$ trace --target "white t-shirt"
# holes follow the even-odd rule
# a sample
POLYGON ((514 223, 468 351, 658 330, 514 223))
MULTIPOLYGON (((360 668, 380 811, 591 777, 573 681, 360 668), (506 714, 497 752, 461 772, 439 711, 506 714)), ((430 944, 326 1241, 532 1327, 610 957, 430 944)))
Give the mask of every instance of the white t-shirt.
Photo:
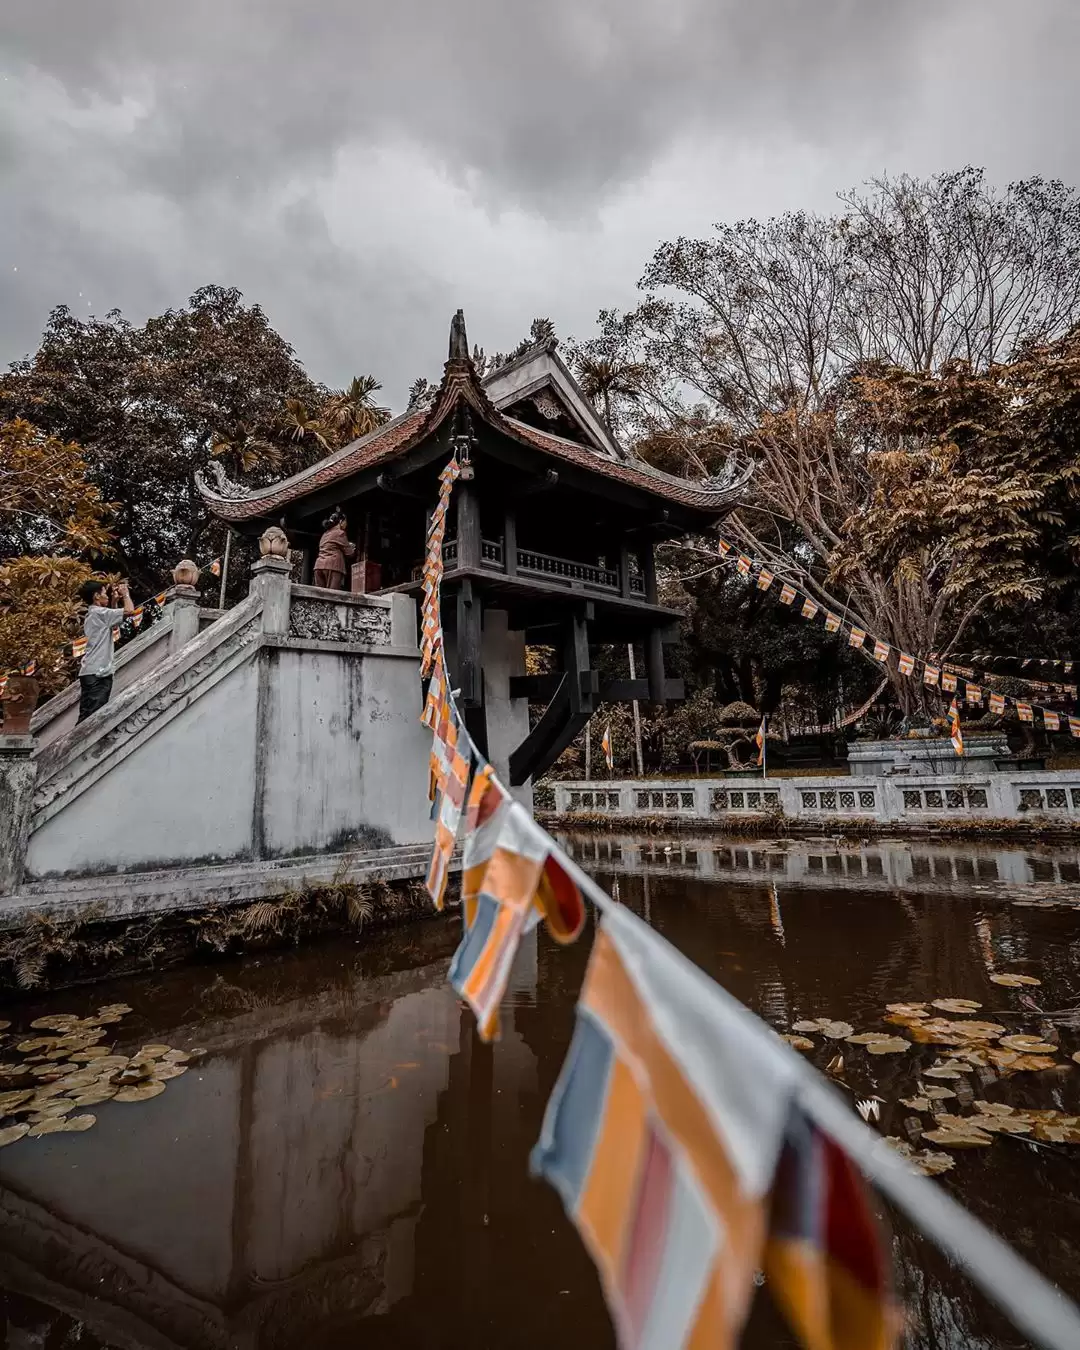
POLYGON ((87 646, 80 668, 80 676, 106 676, 114 673, 115 654, 112 631, 125 617, 124 609, 90 605, 84 621, 84 634, 87 639, 87 646))

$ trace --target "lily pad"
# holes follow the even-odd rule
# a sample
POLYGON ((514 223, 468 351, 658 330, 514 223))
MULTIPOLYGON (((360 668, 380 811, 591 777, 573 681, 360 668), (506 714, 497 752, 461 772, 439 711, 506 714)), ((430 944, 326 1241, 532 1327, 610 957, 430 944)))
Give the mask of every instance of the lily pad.
POLYGON ((88 1113, 69 1117, 61 1121, 61 1132, 83 1132, 89 1129, 95 1124, 97 1119, 94 1115, 88 1113))
MULTIPOLYGON (((815 1048, 815 1043, 807 1037, 793 1034, 784 1034, 781 1038, 794 1049, 802 1051, 811 1050, 815 1048)), ((158 1078, 163 1075, 159 1070, 158 1078)))
POLYGON ((61 1132, 66 1122, 63 1117, 56 1117, 39 1120, 31 1125, 26 1137, 37 1138, 49 1134, 61 1132))
POLYGON ((932 1108, 931 1101, 925 1097, 914 1097, 906 1099, 900 1099, 901 1104, 912 1110, 919 1112, 929 1112, 932 1108))
POLYGON ((115 1003, 101 1006, 98 1010, 98 1014, 117 1014, 121 1016, 133 1012, 133 1008, 125 1003, 115 1003))
POLYGON ((107 1086, 90 1090, 74 1098, 74 1105, 78 1107, 97 1105, 114 1098, 117 1091, 116 1087, 107 1086))
POLYGON ((21 1053, 25 1054, 29 1054, 42 1049, 53 1048, 58 1044, 55 1037, 40 1037, 25 1040, 18 1043, 15 1048, 21 1053))
POLYGON ((1071 1059, 1076 1063, 1080 1064, 1080 1051, 1072 1053, 1071 1059))
POLYGON ((127 1103, 144 1101, 157 1096, 166 1091, 163 1083, 152 1081, 129 1086, 123 1086, 118 1089, 113 1099, 114 1101, 127 1103))
POLYGON ((893 1036, 876 1039, 867 1043, 865 1048, 870 1055, 883 1055, 901 1053, 911 1050, 911 1043, 900 1037, 893 1036))
POLYGON ((1057 1046, 1043 1041, 1038 1035, 1032 1035, 1017 1034, 1002 1036, 999 1041, 999 1045, 1007 1049, 1016 1051, 1022 1054, 1027 1054, 1031 1053, 1040 1054, 1044 1053, 1053 1054, 1057 1052, 1057 1046))
POLYGON ((154 1044, 143 1046, 136 1057, 148 1059, 157 1059, 167 1054, 170 1049, 169 1045, 154 1044))
POLYGON ((981 1003, 972 1000, 964 999, 945 998, 933 1000, 931 1006, 940 1010, 953 1014, 968 1013, 977 1011, 982 1007, 981 1003))
POLYGON ((939 1128, 923 1132, 922 1139, 949 1148, 974 1148, 991 1146, 993 1140, 991 1135, 970 1126, 966 1128, 939 1128))
MULTIPOLYGON (((819 1033, 830 1039, 843 1039, 852 1034, 854 1030, 853 1026, 845 1022, 823 1017, 822 1018, 805 1020, 793 1024, 793 1031, 799 1033, 819 1033)), ((190 1054, 202 1053, 194 1051, 190 1054)))
MULTIPOLYGON (((163 1062, 154 1075, 154 1080, 159 1081, 171 1080, 184 1074, 188 1071, 187 1066, 163 1062)), ((804 1040, 803 1048, 813 1048, 813 1042, 807 1041, 803 1038, 792 1038, 792 1043, 796 1040, 804 1040)), ((797 1044, 794 1048, 800 1048, 797 1044)))
POLYGON ((925 1001, 921 1002, 910 1002, 890 1003, 886 1005, 886 1011, 890 1013, 909 1013, 914 1016, 916 1015, 929 1016, 927 1011, 928 1005, 925 1001))
POLYGON ((895 1136, 889 1136, 884 1140, 911 1165, 918 1171, 925 1175, 937 1175, 952 1169, 955 1165, 954 1159, 949 1155, 928 1150, 917 1150, 907 1142, 895 1136))
POLYGON ((14 1142, 28 1134, 30 1127, 27 1123, 20 1123, 0 1129, 0 1147, 4 1147, 14 1142))
POLYGON ((799 1033, 817 1032, 820 1028, 819 1019, 804 1019, 793 1024, 793 1031, 799 1033))
POLYGON ((851 1035, 845 1038, 848 1043, 859 1045, 865 1045, 871 1042, 889 1039, 887 1033, 877 1032, 865 1032, 851 1035))
POLYGON ((0 1093, 0 1115, 30 1099, 33 1094, 31 1090, 14 1090, 0 1093))
POLYGON ((944 1065, 937 1065, 923 1071, 924 1076, 942 1080, 953 1081, 958 1080, 963 1076, 958 1068, 944 1065))
POLYGON ((949 1088, 935 1085, 932 1085, 921 1088, 921 1094, 933 1101, 955 1099, 957 1095, 956 1092, 949 1088))
POLYGON ((1018 988, 1024 986, 1040 986, 1042 982, 1037 978, 1021 974, 1004 973, 991 975, 990 980, 997 985, 1010 988, 1018 988))

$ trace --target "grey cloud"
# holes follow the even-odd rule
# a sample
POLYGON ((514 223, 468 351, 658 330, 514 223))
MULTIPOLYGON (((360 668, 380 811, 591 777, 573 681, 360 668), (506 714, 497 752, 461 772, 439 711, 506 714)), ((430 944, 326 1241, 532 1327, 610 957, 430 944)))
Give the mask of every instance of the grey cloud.
POLYGON ((473 336, 490 348, 513 343, 538 311, 580 332, 600 304, 625 302, 656 241, 673 231, 700 232, 715 218, 761 213, 786 205, 828 206, 832 194, 879 170, 930 172, 974 160, 1000 176, 1074 171, 1076 93, 1069 66, 1080 28, 1075 0, 1043 0, 1035 14, 1001 0, 955 0, 943 7, 910 0, 393 0, 191 0, 169 5, 146 0, 6 0, 0 27, 0 361, 31 350, 50 306, 60 301, 101 312, 116 304, 137 321, 210 281, 237 285, 265 308, 317 377, 336 383, 367 369, 383 379, 398 406, 412 376, 438 373, 448 313, 465 303, 473 336), (679 151, 685 171, 649 176, 679 151), (402 211, 425 228, 401 231, 402 211))

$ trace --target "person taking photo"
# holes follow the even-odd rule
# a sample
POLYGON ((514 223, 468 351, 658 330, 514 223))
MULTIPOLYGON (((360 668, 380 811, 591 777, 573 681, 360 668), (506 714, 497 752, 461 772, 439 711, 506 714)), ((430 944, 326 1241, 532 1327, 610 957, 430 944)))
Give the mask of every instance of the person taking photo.
POLYGON ((80 723, 107 703, 111 695, 115 665, 115 646, 113 640, 113 629, 134 610, 126 581, 113 588, 101 581, 89 580, 79 589, 79 598, 88 606, 83 628, 87 643, 79 674, 81 691, 78 721, 80 723))

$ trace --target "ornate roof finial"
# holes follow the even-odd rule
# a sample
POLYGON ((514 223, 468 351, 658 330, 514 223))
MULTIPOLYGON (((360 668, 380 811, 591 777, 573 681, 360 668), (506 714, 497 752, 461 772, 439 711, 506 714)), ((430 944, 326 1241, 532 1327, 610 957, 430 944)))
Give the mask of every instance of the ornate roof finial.
POLYGON ((451 322, 448 357, 451 360, 468 360, 470 355, 463 310, 459 308, 451 322))

